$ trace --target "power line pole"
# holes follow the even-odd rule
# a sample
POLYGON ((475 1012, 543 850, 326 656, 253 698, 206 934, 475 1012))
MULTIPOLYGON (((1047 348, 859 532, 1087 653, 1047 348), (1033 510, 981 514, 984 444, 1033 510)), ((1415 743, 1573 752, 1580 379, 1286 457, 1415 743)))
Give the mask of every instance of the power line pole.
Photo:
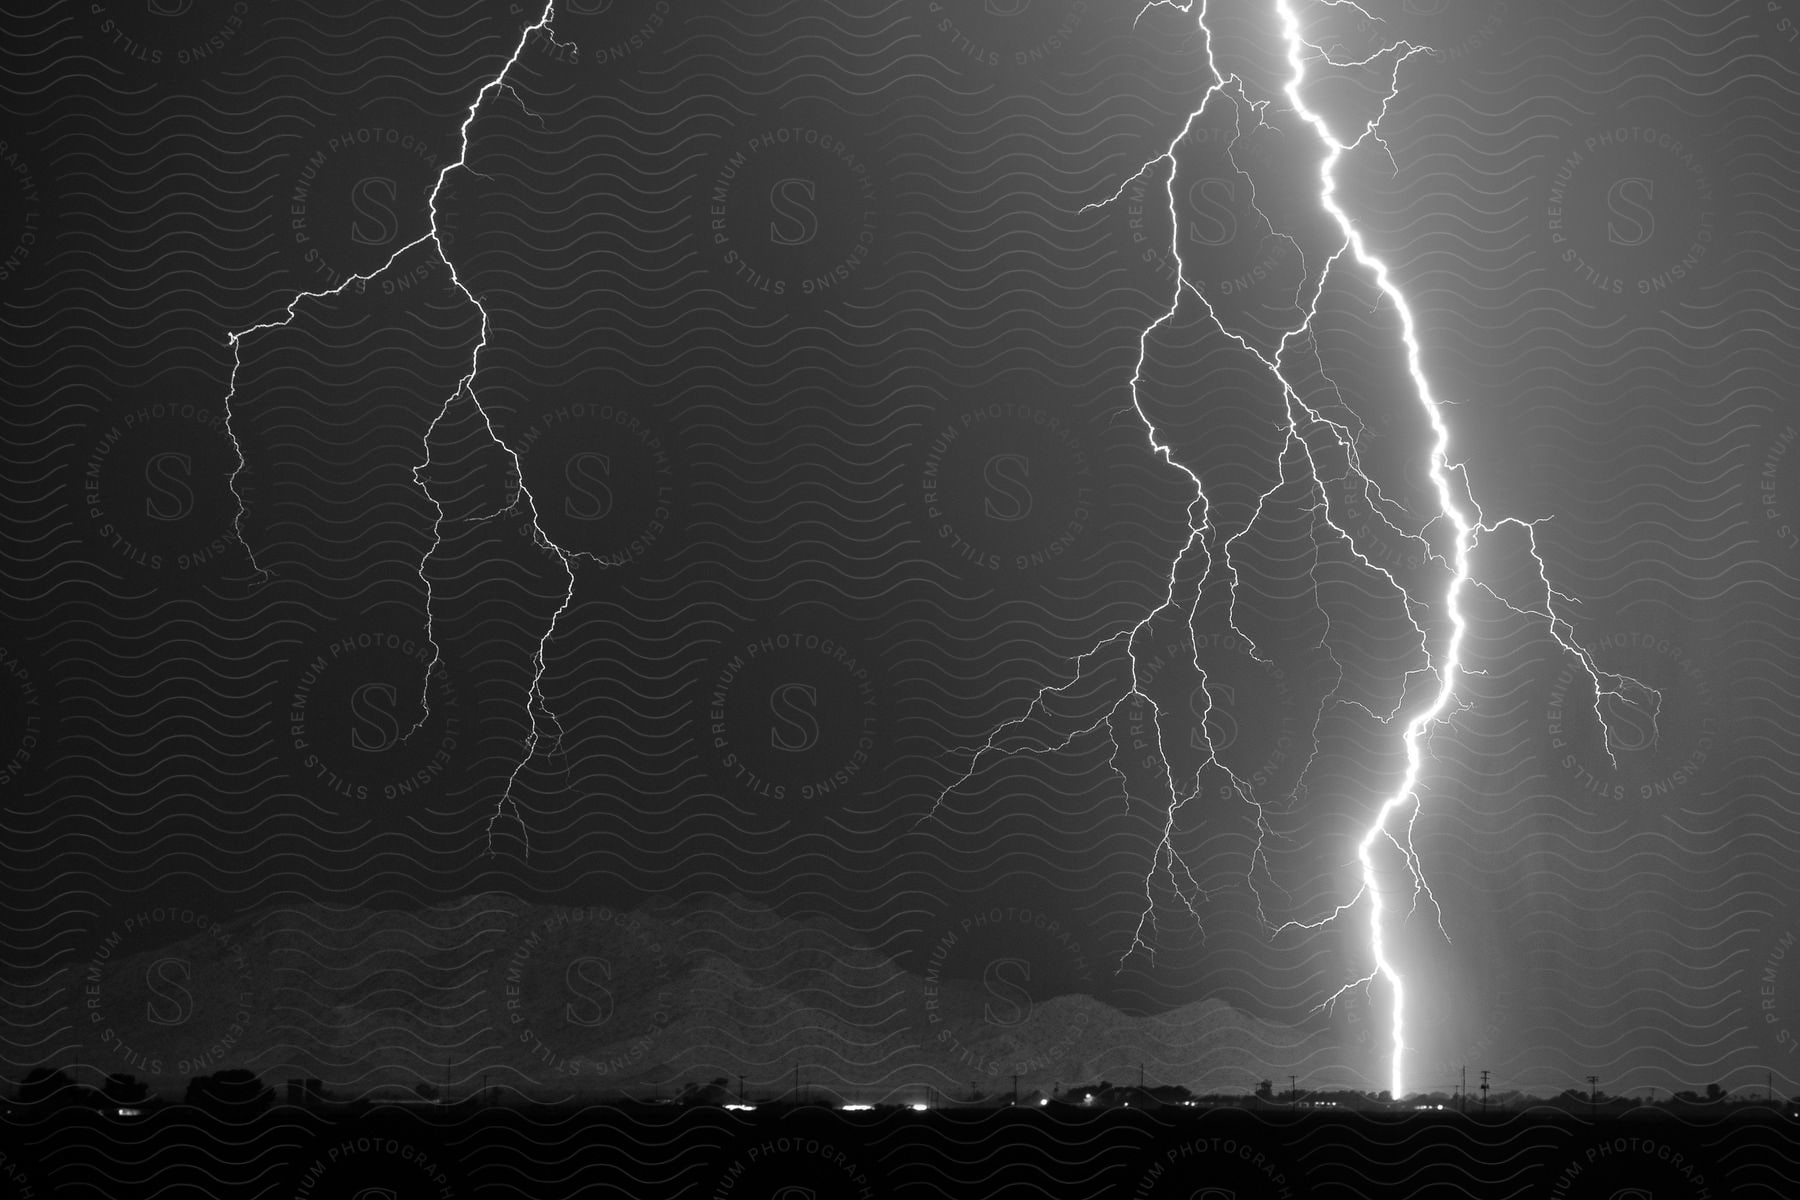
POLYGON ((1018 1074, 1014 1073, 1012 1077, 1013 1093, 1012 1102, 1015 1107, 1018 1103, 1018 1074))
POLYGON ((1290 1074, 1290 1105, 1297 1105, 1297 1076, 1290 1074))
POLYGON ((1466 1114, 1467 1084, 1467 1069, 1465 1063, 1461 1070, 1461 1082, 1459 1088, 1459 1111, 1466 1114))
POLYGON ((1488 1079, 1491 1072, 1487 1069, 1482 1069, 1481 1073, 1482 1111, 1485 1116, 1487 1108, 1489 1087, 1488 1079))
POLYGON ((1590 1110, 1591 1116, 1597 1115, 1597 1076, 1591 1074, 1585 1077, 1590 1084, 1590 1110))

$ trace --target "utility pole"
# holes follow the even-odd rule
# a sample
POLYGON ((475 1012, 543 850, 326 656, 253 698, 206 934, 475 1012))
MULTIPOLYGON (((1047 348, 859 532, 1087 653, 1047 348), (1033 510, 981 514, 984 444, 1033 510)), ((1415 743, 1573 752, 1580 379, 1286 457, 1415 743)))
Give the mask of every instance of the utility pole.
POLYGON ((1144 1087, 1144 1067, 1142 1063, 1140 1063, 1139 1072, 1139 1083, 1140 1093, 1144 1087))
POLYGON ((739 1100, 741 1104, 745 1101, 745 1084, 743 1075, 739 1073, 738 1077, 739 1083, 739 1100))
POLYGON ((1290 1106, 1297 1104, 1297 1076, 1290 1074, 1290 1106))
POLYGON ((1490 1074, 1489 1069, 1482 1069, 1481 1073, 1482 1111, 1485 1116, 1487 1108, 1489 1087, 1488 1078, 1490 1074))
POLYGON ((1585 1077, 1590 1084, 1590 1110, 1591 1116, 1597 1115, 1597 1076, 1591 1074, 1585 1077))
POLYGON ((800 1068, 797 1062, 794 1071, 794 1091, 795 1103, 798 1103, 800 1099, 800 1068))
POLYGON ((1018 1103, 1018 1074, 1014 1073, 1012 1077, 1013 1093, 1012 1102, 1015 1107, 1018 1103))
POLYGON ((1466 1113, 1467 1085, 1467 1069, 1465 1063, 1461 1070, 1461 1081, 1459 1089, 1459 1111, 1466 1113))

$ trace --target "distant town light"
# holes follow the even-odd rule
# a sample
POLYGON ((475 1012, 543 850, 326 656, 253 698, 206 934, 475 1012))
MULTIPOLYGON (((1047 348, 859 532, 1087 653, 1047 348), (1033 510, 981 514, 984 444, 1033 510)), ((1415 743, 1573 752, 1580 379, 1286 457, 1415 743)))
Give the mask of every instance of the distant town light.
POLYGON ((840 1106, 841 1111, 868 1111, 873 1109, 874 1105, 863 1103, 847 1103, 840 1106))
POLYGON ((1040 1107, 1045 1106, 1049 1103, 1048 1098, 1040 1098, 1039 1103, 1040 1107))
POLYGON ((117 1110, 117 1115, 122 1116, 137 1116, 142 1114, 142 1110, 137 1108, 128 1108, 122 1107, 117 1110))
POLYGON ((923 1112, 928 1111, 928 1105, 921 1102, 915 1102, 910 1106, 913 1112, 923 1112))
POLYGON ((737 1111, 755 1111, 757 1106, 752 1104, 742 1103, 728 1103, 723 1106, 726 1110, 737 1111))

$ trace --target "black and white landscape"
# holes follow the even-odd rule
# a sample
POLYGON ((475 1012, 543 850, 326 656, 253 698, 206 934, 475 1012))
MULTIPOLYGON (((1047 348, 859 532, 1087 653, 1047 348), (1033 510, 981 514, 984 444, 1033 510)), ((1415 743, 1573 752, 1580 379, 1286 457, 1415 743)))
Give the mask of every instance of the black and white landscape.
POLYGON ((0 143, 0 303, 5 305, 0 614, 0 1058, 12 1194, 425 1195, 1793 1195, 1800 1120, 1799 359, 1800 13, 1779 2, 1436 0, 475 0, 459 8, 397 0, 50 0, 0 18, 8 117, 0 143))

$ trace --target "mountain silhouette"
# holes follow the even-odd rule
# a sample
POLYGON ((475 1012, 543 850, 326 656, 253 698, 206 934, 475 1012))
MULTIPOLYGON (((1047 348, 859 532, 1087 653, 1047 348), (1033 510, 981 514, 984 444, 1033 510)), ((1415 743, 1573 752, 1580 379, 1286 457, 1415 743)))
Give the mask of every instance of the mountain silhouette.
POLYGON ((829 917, 792 918, 737 894, 646 904, 634 910, 536 905, 500 894, 483 894, 412 912, 293 905, 141 947, 130 937, 6 992, 23 1028, 54 1031, 37 1043, 48 1065, 135 1073, 161 1095, 178 1095, 191 1075, 245 1066, 268 1080, 318 1078, 337 1096, 410 1092, 423 1080, 453 1099, 483 1087, 545 1097, 661 1094, 722 1078, 762 1099, 790 1096, 797 1080, 808 1099, 917 1101, 933 1089, 952 1098, 1011 1091, 1016 1072, 1021 1095, 1106 1078, 1182 1084, 1199 1091, 1248 1091, 1262 1078, 1304 1069, 1328 1036, 1275 1026, 1208 998, 1153 1016, 1132 1016, 1086 994, 1038 995, 1028 959, 997 959, 981 977, 949 977, 929 966, 911 970, 829 917))

